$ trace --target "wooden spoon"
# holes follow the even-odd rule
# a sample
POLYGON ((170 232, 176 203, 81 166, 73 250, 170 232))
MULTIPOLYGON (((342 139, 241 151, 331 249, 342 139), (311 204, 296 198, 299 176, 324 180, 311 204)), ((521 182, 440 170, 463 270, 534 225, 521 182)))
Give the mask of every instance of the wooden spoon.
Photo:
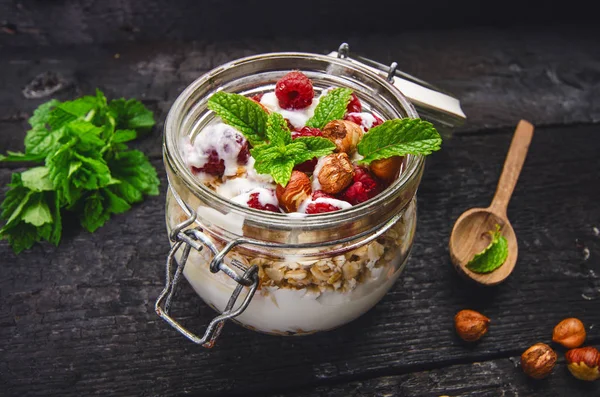
POLYGON ((525 160, 533 134, 534 126, 525 120, 521 120, 516 128, 497 188, 495 195, 491 204, 488 208, 477 208, 469 209, 460 216, 455 223, 450 237, 449 248, 451 259, 458 272, 483 285, 495 285, 501 282, 510 275, 515 266, 518 254, 518 247, 515 233, 507 217, 507 207, 525 160), (494 230, 497 223, 501 226, 501 233, 508 241, 508 256, 503 265, 491 273, 483 274, 476 273, 466 268, 466 264, 472 259, 474 255, 482 251, 490 242, 490 236, 489 231, 494 230))

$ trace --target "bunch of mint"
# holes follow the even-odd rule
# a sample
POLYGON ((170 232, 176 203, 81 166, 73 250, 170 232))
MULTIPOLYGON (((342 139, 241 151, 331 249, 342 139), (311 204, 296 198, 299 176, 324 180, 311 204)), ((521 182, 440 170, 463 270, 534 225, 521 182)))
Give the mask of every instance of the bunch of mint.
POLYGON ((142 201, 145 195, 158 195, 159 180, 155 169, 142 152, 128 149, 126 142, 136 139, 139 134, 149 130, 155 124, 152 112, 145 108, 140 101, 119 99, 108 102, 103 93, 97 89, 95 96, 87 96, 71 101, 63 102, 52 100, 38 107, 29 121, 31 128, 25 138, 25 153, 8 152, 6 156, 0 155, 0 162, 33 162, 36 166, 20 173, 14 173, 4 200, 0 206, 1 212, 0 217, 7 222, 0 230, 0 239, 7 239, 15 253, 31 248, 35 242, 46 240, 58 246, 62 232, 61 214, 66 210, 75 213, 82 226, 92 233, 100 227, 114 214, 120 214, 130 209, 132 204, 142 201))

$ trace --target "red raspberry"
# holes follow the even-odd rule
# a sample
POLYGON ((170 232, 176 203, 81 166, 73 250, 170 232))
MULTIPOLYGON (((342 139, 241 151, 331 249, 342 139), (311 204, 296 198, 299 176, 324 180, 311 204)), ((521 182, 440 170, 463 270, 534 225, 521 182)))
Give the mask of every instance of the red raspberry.
POLYGON ((380 193, 381 189, 378 182, 376 180, 367 170, 361 167, 355 167, 355 174, 353 178, 353 183, 344 191, 339 195, 339 199, 346 201, 354 205, 356 205, 366 201, 374 197, 380 193))
POLYGON ((352 114, 347 114, 344 116, 344 120, 350 121, 360 126, 362 126, 362 119, 360 116, 352 114))
POLYGON ((314 94, 312 83, 308 77, 299 71, 292 71, 284 76, 276 83, 275 94, 278 99, 280 107, 284 109, 302 109, 311 105, 313 100, 314 94))
POLYGON ((305 126, 298 130, 294 130, 292 133, 292 138, 295 139, 299 137, 314 137, 312 136, 318 137, 322 136, 322 132, 321 130, 317 128, 313 128, 305 126))
POLYGON ((272 204, 270 204, 262 205, 259 200, 259 193, 258 192, 250 194, 250 198, 248 202, 247 201, 248 206, 255 209, 268 211, 280 213, 280 209, 276 206, 272 204))
POLYGON ((308 214, 314 214, 330 212, 341 210, 342 209, 338 207, 328 203, 316 202, 318 203, 312 203, 307 206, 305 212, 308 214))
POLYGON ((312 173, 314 170, 318 161, 318 160, 315 156, 315 158, 306 161, 300 164, 297 165, 292 169, 306 173, 312 173))
POLYGON ((316 190, 318 191, 314 191, 312 195, 312 200, 315 200, 319 198, 329 198, 333 199, 334 197, 331 195, 321 190, 316 190))
POLYGON ((375 121, 372 125, 371 128, 373 128, 383 123, 384 121, 379 117, 373 113, 372 114, 375 119, 375 121))
POLYGON ((261 100, 264 94, 263 93, 259 93, 259 94, 254 95, 249 99, 251 99, 256 102, 260 103, 261 100))
POLYGON ((250 157, 249 149, 249 145, 248 141, 239 136, 235 138, 238 143, 242 143, 242 146, 238 154, 237 158, 238 164, 242 165, 246 165, 248 161, 249 155, 250 157))
POLYGON ((219 176, 223 176, 225 169, 225 165, 223 160, 219 158, 218 153, 214 150, 212 150, 209 155, 208 160, 202 167, 197 167, 191 166, 193 173, 203 172, 214 175, 219 176))
MULTIPOLYGON (((330 212, 339 210, 343 209, 329 203, 314 202, 307 205, 305 212, 308 214, 312 214, 330 212)), ((313 192, 311 197, 313 201, 319 198, 325 198, 334 199, 335 197, 321 190, 318 190, 313 192)))
POLYGON ((353 93, 352 93, 350 102, 349 103, 347 107, 347 112, 350 113, 360 113, 362 110, 362 106, 360 101, 357 96, 353 93))
MULTIPOLYGON (((322 136, 322 132, 319 128, 304 127, 300 128, 300 130, 296 130, 292 132, 292 138, 295 139, 299 137, 303 137, 322 136)), ((312 159, 298 165, 293 169, 307 173, 312 173, 317 163, 318 159, 316 157, 312 159)))

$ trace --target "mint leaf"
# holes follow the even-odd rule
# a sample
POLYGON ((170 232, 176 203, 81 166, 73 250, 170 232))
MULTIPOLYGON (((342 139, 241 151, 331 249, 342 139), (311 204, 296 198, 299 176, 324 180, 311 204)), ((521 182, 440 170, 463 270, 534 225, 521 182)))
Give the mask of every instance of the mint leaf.
POLYGON ((60 238, 60 230, 56 234, 54 223, 56 219, 49 208, 55 208, 56 202, 54 192, 35 192, 22 185, 21 174, 14 173, 4 200, 0 206, 2 210, 0 218, 6 220, 6 224, 0 229, 0 239, 7 239, 15 252, 18 253, 31 247, 34 243, 43 239, 60 238))
POLYGON ((278 113, 274 112, 269 115, 267 121, 266 134, 269 141, 272 144, 280 146, 285 146, 291 142, 291 133, 283 116, 278 113))
POLYGON ((52 207, 53 225, 48 241, 58 247, 61 237, 62 233, 62 219, 60 209, 60 203, 55 193, 47 193, 52 194, 53 198, 54 206, 52 207))
POLYGON ((32 191, 24 187, 21 180, 21 175, 17 173, 12 173, 11 182, 8 186, 10 188, 6 194, 5 199, 0 206, 2 210, 1 217, 7 221, 2 230, 8 229, 19 220, 22 213, 33 193, 32 191))
POLYGON ((59 129, 51 131, 45 128, 37 127, 35 129, 29 130, 25 138, 25 150, 28 155, 38 155, 44 157, 56 149, 59 145, 59 141, 63 135, 63 129, 59 129))
POLYGON ((303 143, 306 147, 307 155, 311 157, 303 161, 309 160, 315 157, 320 157, 325 156, 335 151, 336 147, 334 143, 328 139, 321 137, 298 137, 294 141, 303 143))
MULTIPOLYGON (((251 149, 251 153, 255 160, 255 164, 254 166, 257 172, 261 174, 270 174, 273 178, 275 182, 283 186, 287 184, 291 176, 295 162, 293 158, 289 156, 286 150, 286 147, 271 145, 261 145, 251 149)), ((294 151, 294 146, 291 150, 294 151)))
POLYGON ((52 191, 54 188, 49 176, 49 169, 46 167, 35 167, 21 173, 21 177, 22 185, 27 188, 33 191, 39 192, 44 191, 52 191))
POLYGON ((276 183, 283 186, 286 186, 290 179, 295 165, 294 161, 292 159, 288 159, 284 157, 280 157, 271 163, 271 175, 276 183))
POLYGON ((358 153, 364 157, 359 163, 368 164, 375 160, 383 159, 395 156, 403 156, 408 154, 419 155, 427 155, 440 149, 442 140, 439 134, 431 123, 418 119, 413 119, 406 118, 402 119, 395 119, 386 121, 382 124, 371 129, 363 137, 357 146, 358 153))
POLYGON ((488 273, 492 272, 504 264, 508 255, 508 244, 506 238, 500 233, 500 225, 496 225, 496 230, 489 232, 492 238, 490 244, 481 252, 477 254, 470 260, 466 266, 470 270, 477 273, 488 273))
POLYGON ((40 128, 47 129, 47 125, 49 120, 52 109, 58 106, 61 102, 55 99, 53 99, 39 106, 38 107, 28 121, 32 128, 40 128))
POLYGON ((158 187, 160 183, 156 171, 147 158, 142 152, 135 150, 118 153, 115 157, 108 162, 112 175, 119 183, 110 186, 110 190, 129 204, 137 203, 142 201, 144 195, 159 195, 158 187))
POLYGON ((21 219, 25 222, 33 225, 37 227, 41 226, 47 223, 52 223, 53 219, 49 208, 42 194, 36 194, 28 204, 27 208, 23 212, 21 219))
POLYGON ((123 129, 121 130, 117 130, 114 132, 113 141, 115 143, 120 143, 127 142, 133 140, 137 137, 137 134, 135 130, 123 129))
POLYGON ((37 242, 41 240, 38 228, 30 224, 24 223, 20 223, 10 230, 0 229, 0 239, 7 239, 15 254, 18 254, 24 250, 29 249, 37 242))
POLYGON ((65 143, 53 154, 48 156, 46 163, 49 170, 49 176, 60 200, 71 205, 80 197, 83 191, 97 189, 108 185, 111 181, 110 171, 99 150, 105 143, 97 136, 103 130, 86 122, 78 121, 69 124, 68 129, 71 138, 65 143))
POLYGON ((348 104, 351 99, 352 90, 347 88, 337 88, 328 92, 325 96, 321 97, 312 117, 307 122, 305 126, 322 129, 325 125, 331 121, 341 119, 344 117, 348 104))
POLYGON ((119 214, 125 212, 132 207, 124 200, 107 189, 102 189, 85 197, 85 202, 83 210, 80 214, 80 222, 82 226, 92 233, 100 227, 104 225, 110 218, 111 214, 119 214))
POLYGON ((285 157, 285 149, 278 146, 264 145, 253 147, 250 152, 255 161, 254 167, 259 174, 271 174, 271 166, 277 159, 281 157, 285 157))
POLYGON ((110 102, 108 106, 108 111, 115 121, 115 127, 118 129, 125 129, 146 131, 155 125, 153 114, 153 112, 149 110, 140 102, 134 99, 127 100, 123 99, 117 99, 110 102))
POLYGON ((208 101, 208 108, 216 113, 225 123, 237 128, 247 138, 251 145, 255 146, 266 142, 266 132, 267 112, 257 103, 239 94, 227 93, 220 91, 212 95, 208 101))
POLYGON ((97 107, 98 101, 96 97, 86 96, 76 100, 64 102, 56 106, 50 113, 47 121, 52 129, 57 129, 74 120, 81 118, 89 117, 90 113, 97 107))
POLYGON ((44 160, 45 155, 33 154, 26 154, 18 152, 7 151, 8 156, 4 155, 0 155, 0 162, 20 162, 31 161, 38 162, 44 160))

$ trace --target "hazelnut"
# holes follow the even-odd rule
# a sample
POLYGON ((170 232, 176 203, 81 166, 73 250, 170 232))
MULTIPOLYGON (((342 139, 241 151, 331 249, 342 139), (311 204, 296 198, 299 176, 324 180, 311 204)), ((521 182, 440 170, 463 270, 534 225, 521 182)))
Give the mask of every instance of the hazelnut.
POLYGON ((460 310, 455 316, 455 327, 459 337, 466 341, 471 342, 479 340, 483 335, 487 333, 490 319, 478 312, 471 310, 460 310))
POLYGON ((578 348, 570 350, 566 353, 566 359, 568 368, 572 375, 578 379, 588 381, 594 381, 600 379, 600 372, 599 368, 600 364, 600 353, 595 347, 586 347, 582 348, 578 348))
POLYGON ((552 340, 555 342, 560 344, 567 348, 575 348, 581 346, 584 342, 586 337, 586 333, 584 325, 578 318, 568 318, 563 320, 554 328, 552 340))
POLYGON ((319 171, 317 177, 323 191, 330 194, 334 194, 338 193, 348 186, 352 182, 354 174, 354 168, 351 161, 346 153, 333 153, 321 160, 322 166, 319 171))
POLYGON ((524 352, 521 356, 521 365, 524 372, 529 376, 535 379, 542 379, 548 376, 552 372, 557 360, 557 356, 551 347, 543 343, 536 343, 524 352))
POLYGON ((331 141, 336 145, 336 152, 343 152, 351 154, 356 150, 357 145, 362 138, 363 133, 361 127, 356 123, 346 120, 335 120, 328 123, 322 130, 322 136, 331 141))
POLYGON ((389 183, 396 179, 398 175, 403 162, 403 157, 399 156, 395 156, 384 159, 372 161, 370 165, 370 169, 374 175, 383 180, 389 183))
POLYGON ((311 195, 311 182, 309 178, 305 173, 294 170, 289 181, 285 187, 278 185, 276 189, 276 194, 279 204, 288 212, 294 212, 298 210, 299 205, 311 195))

